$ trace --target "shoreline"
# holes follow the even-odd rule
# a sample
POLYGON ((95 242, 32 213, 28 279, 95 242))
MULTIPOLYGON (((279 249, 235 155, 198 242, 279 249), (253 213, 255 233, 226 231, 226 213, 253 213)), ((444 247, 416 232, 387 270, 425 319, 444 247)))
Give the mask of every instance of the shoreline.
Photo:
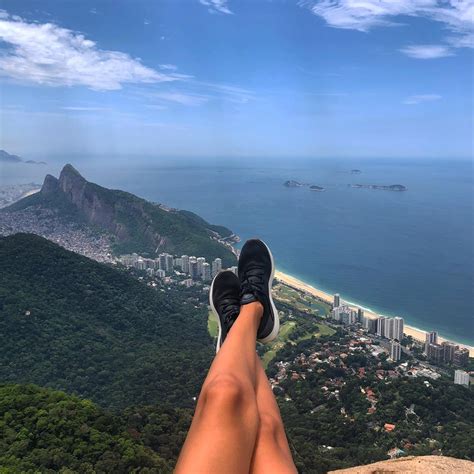
MULTIPOLYGON (((303 291, 317 297, 325 302, 332 304, 333 300, 333 295, 323 291, 297 278, 278 270, 275 271, 275 278, 285 284, 298 290, 303 291)), ((425 342, 425 336, 426 332, 418 328, 404 324, 404 333, 423 343, 425 342)), ((364 310, 364 315, 374 319, 380 315, 362 306, 357 305, 345 300, 343 301, 350 307, 354 309, 360 308, 364 310)), ((469 345, 438 336, 439 343, 447 341, 468 349, 469 351, 470 357, 474 357, 474 346, 469 345)))

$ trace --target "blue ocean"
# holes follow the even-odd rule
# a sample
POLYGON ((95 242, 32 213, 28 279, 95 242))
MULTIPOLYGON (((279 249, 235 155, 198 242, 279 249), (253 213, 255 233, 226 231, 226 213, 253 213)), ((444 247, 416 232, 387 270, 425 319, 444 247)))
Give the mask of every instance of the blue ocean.
MULTIPOLYGON (((345 299, 384 314, 404 316, 406 323, 424 330, 438 330, 443 337, 474 345, 474 179, 472 163, 464 161, 328 160, 227 160, 214 159, 175 163, 157 160, 128 160, 106 168, 99 159, 83 161, 69 159, 86 178, 108 187, 127 190, 147 199, 174 207, 192 210, 211 222, 229 227, 244 240, 254 236, 262 237, 271 247, 279 269, 331 293, 338 292, 345 299), (404 192, 351 188, 349 184, 403 185, 408 188, 404 192), (309 187, 289 188, 283 185, 288 179, 325 187, 323 192, 310 191, 309 187), (360 174, 350 173, 355 168, 361 170, 360 174)), ((51 169, 57 174, 59 164, 51 169)))

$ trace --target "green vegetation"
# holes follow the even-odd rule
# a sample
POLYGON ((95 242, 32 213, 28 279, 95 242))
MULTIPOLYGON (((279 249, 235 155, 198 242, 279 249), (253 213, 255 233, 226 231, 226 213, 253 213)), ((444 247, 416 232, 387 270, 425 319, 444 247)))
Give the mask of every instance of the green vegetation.
POLYGON ((165 460, 151 449, 145 446, 139 436, 133 436, 136 432, 128 430, 124 418, 106 412, 91 402, 74 397, 61 392, 30 385, 9 385, 1 384, 0 389, 0 472, 7 473, 103 472, 124 473, 128 472, 159 473, 170 473, 171 469, 165 460))
POLYGON ((319 300, 313 296, 290 287, 287 285, 280 283, 275 285, 273 289, 275 297, 279 301, 290 305, 299 311, 324 316, 328 315, 331 309, 329 305, 319 300))
POLYGON ((196 305, 184 288, 178 287, 163 292, 149 288, 129 275, 70 252, 40 237, 28 234, 19 234, 0 239, 0 259, 2 267, 0 274, 0 381, 21 383, 26 382, 59 389, 88 398, 107 407, 121 407, 139 404, 169 402, 175 405, 192 407, 212 357, 212 343, 206 328, 207 304, 196 305))
POLYGON ((377 371, 391 370, 393 366, 384 359, 372 356, 369 350, 348 355, 347 345, 351 339, 340 330, 331 336, 322 336, 318 339, 300 341, 297 345, 288 343, 279 352, 267 369, 270 376, 275 377, 279 370, 277 362, 290 363, 286 368, 288 376, 281 380, 276 392, 295 460, 300 472, 323 473, 332 470, 387 459, 388 451, 395 448, 400 449, 407 455, 441 454, 469 460, 474 460, 474 391, 454 384, 449 379, 431 380, 401 376, 392 377, 385 375, 381 378, 377 371), (320 361, 306 365, 294 360, 302 354, 307 357, 316 352, 320 361), (396 425, 392 432, 384 428, 386 423, 396 425), (368 402, 369 389, 373 395, 373 403, 368 402), (359 368, 365 369, 362 377, 358 372, 359 368), (370 406, 375 407, 375 411, 369 411, 370 406))
POLYGON ((217 318, 211 309, 210 311, 209 309, 208 320, 208 329, 209 335, 213 338, 217 338, 219 329, 218 325, 217 318))
MULTIPOLYGON (((213 356, 212 338, 217 334, 217 321, 208 311, 206 294, 200 289, 177 286, 150 288, 123 270, 111 268, 75 254, 35 235, 18 234, 0 240, 0 472, 117 472, 168 473, 174 465, 190 424, 195 401, 213 356)), ((436 381, 409 378, 399 374, 378 374, 395 368, 384 356, 374 357, 365 343, 351 347, 353 337, 322 319, 328 311, 311 298, 281 285, 277 289, 277 305, 281 315, 281 330, 278 340, 272 345, 258 347, 269 375, 278 381, 275 389, 295 460, 301 473, 316 473, 385 459, 389 449, 400 448, 407 454, 441 454, 474 460, 474 392, 444 379, 436 381), (394 431, 384 430, 385 423, 395 424, 394 431), (367 398, 369 388, 373 393, 374 401, 367 398)))
POLYGON ((33 206, 56 210, 60 216, 67 218, 69 222, 78 222, 91 226, 95 229, 108 232, 114 237, 114 250, 119 254, 135 252, 146 256, 156 256, 156 252, 167 252, 177 255, 185 254, 205 257, 209 261, 218 257, 222 259, 224 267, 229 267, 235 264, 236 259, 231 250, 217 241, 218 236, 229 237, 233 233, 225 227, 210 224, 200 217, 189 211, 168 210, 124 191, 108 189, 87 181, 70 165, 65 165, 58 180, 49 174, 45 179, 42 191, 19 201, 2 212, 14 212, 33 206))

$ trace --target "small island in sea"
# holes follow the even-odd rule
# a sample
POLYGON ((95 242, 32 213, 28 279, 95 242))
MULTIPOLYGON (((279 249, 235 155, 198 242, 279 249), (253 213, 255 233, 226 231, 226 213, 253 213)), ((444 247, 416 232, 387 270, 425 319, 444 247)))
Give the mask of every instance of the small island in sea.
POLYGON ((352 169, 351 172, 351 174, 360 174, 363 172, 359 169, 352 169))
POLYGON ((284 186, 289 187, 300 187, 304 186, 303 184, 295 180, 287 180, 284 184, 284 186))
POLYGON ((314 185, 310 185, 306 183, 302 183, 298 181, 294 180, 286 180, 284 184, 285 187, 292 187, 290 188, 297 187, 301 187, 308 186, 310 191, 316 191, 320 192, 325 190, 325 188, 320 186, 314 185))
POLYGON ((353 188, 374 189, 382 190, 395 191, 406 191, 407 187, 403 185, 399 184, 389 185, 384 185, 364 184, 349 184, 348 186, 353 188))

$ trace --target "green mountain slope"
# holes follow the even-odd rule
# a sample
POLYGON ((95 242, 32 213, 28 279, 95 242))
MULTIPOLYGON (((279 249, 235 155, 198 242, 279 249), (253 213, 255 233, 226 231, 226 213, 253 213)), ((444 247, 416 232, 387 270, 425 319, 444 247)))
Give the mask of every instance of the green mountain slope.
POLYGON ((122 272, 65 250, 45 239, 31 234, 17 234, 0 240, 0 380, 7 382, 27 382, 63 390, 88 398, 105 406, 117 407, 164 402, 170 402, 178 406, 192 406, 212 356, 212 344, 207 332, 207 308, 196 307, 194 301, 187 301, 186 289, 169 289, 166 293, 151 288, 122 272))
POLYGON ((171 472, 170 467, 160 456, 132 437, 123 418, 104 411, 88 400, 82 400, 64 393, 31 385, 13 385, 1 384, 0 392, 0 472, 44 473, 65 472, 108 472, 121 473, 132 472, 165 473, 171 472))
POLYGON ((46 176, 41 192, 23 199, 7 208, 4 212, 13 212, 36 206, 56 210, 69 221, 79 221, 109 233, 114 237, 114 249, 120 254, 132 252, 153 256, 160 252, 167 252, 178 255, 185 254, 206 257, 209 261, 217 257, 222 258, 224 266, 231 266, 235 264, 236 258, 229 249, 217 241, 221 238, 231 236, 232 232, 227 228, 210 224, 192 212, 166 209, 124 191, 108 189, 87 181, 70 165, 65 165, 58 179, 50 175, 46 176))

